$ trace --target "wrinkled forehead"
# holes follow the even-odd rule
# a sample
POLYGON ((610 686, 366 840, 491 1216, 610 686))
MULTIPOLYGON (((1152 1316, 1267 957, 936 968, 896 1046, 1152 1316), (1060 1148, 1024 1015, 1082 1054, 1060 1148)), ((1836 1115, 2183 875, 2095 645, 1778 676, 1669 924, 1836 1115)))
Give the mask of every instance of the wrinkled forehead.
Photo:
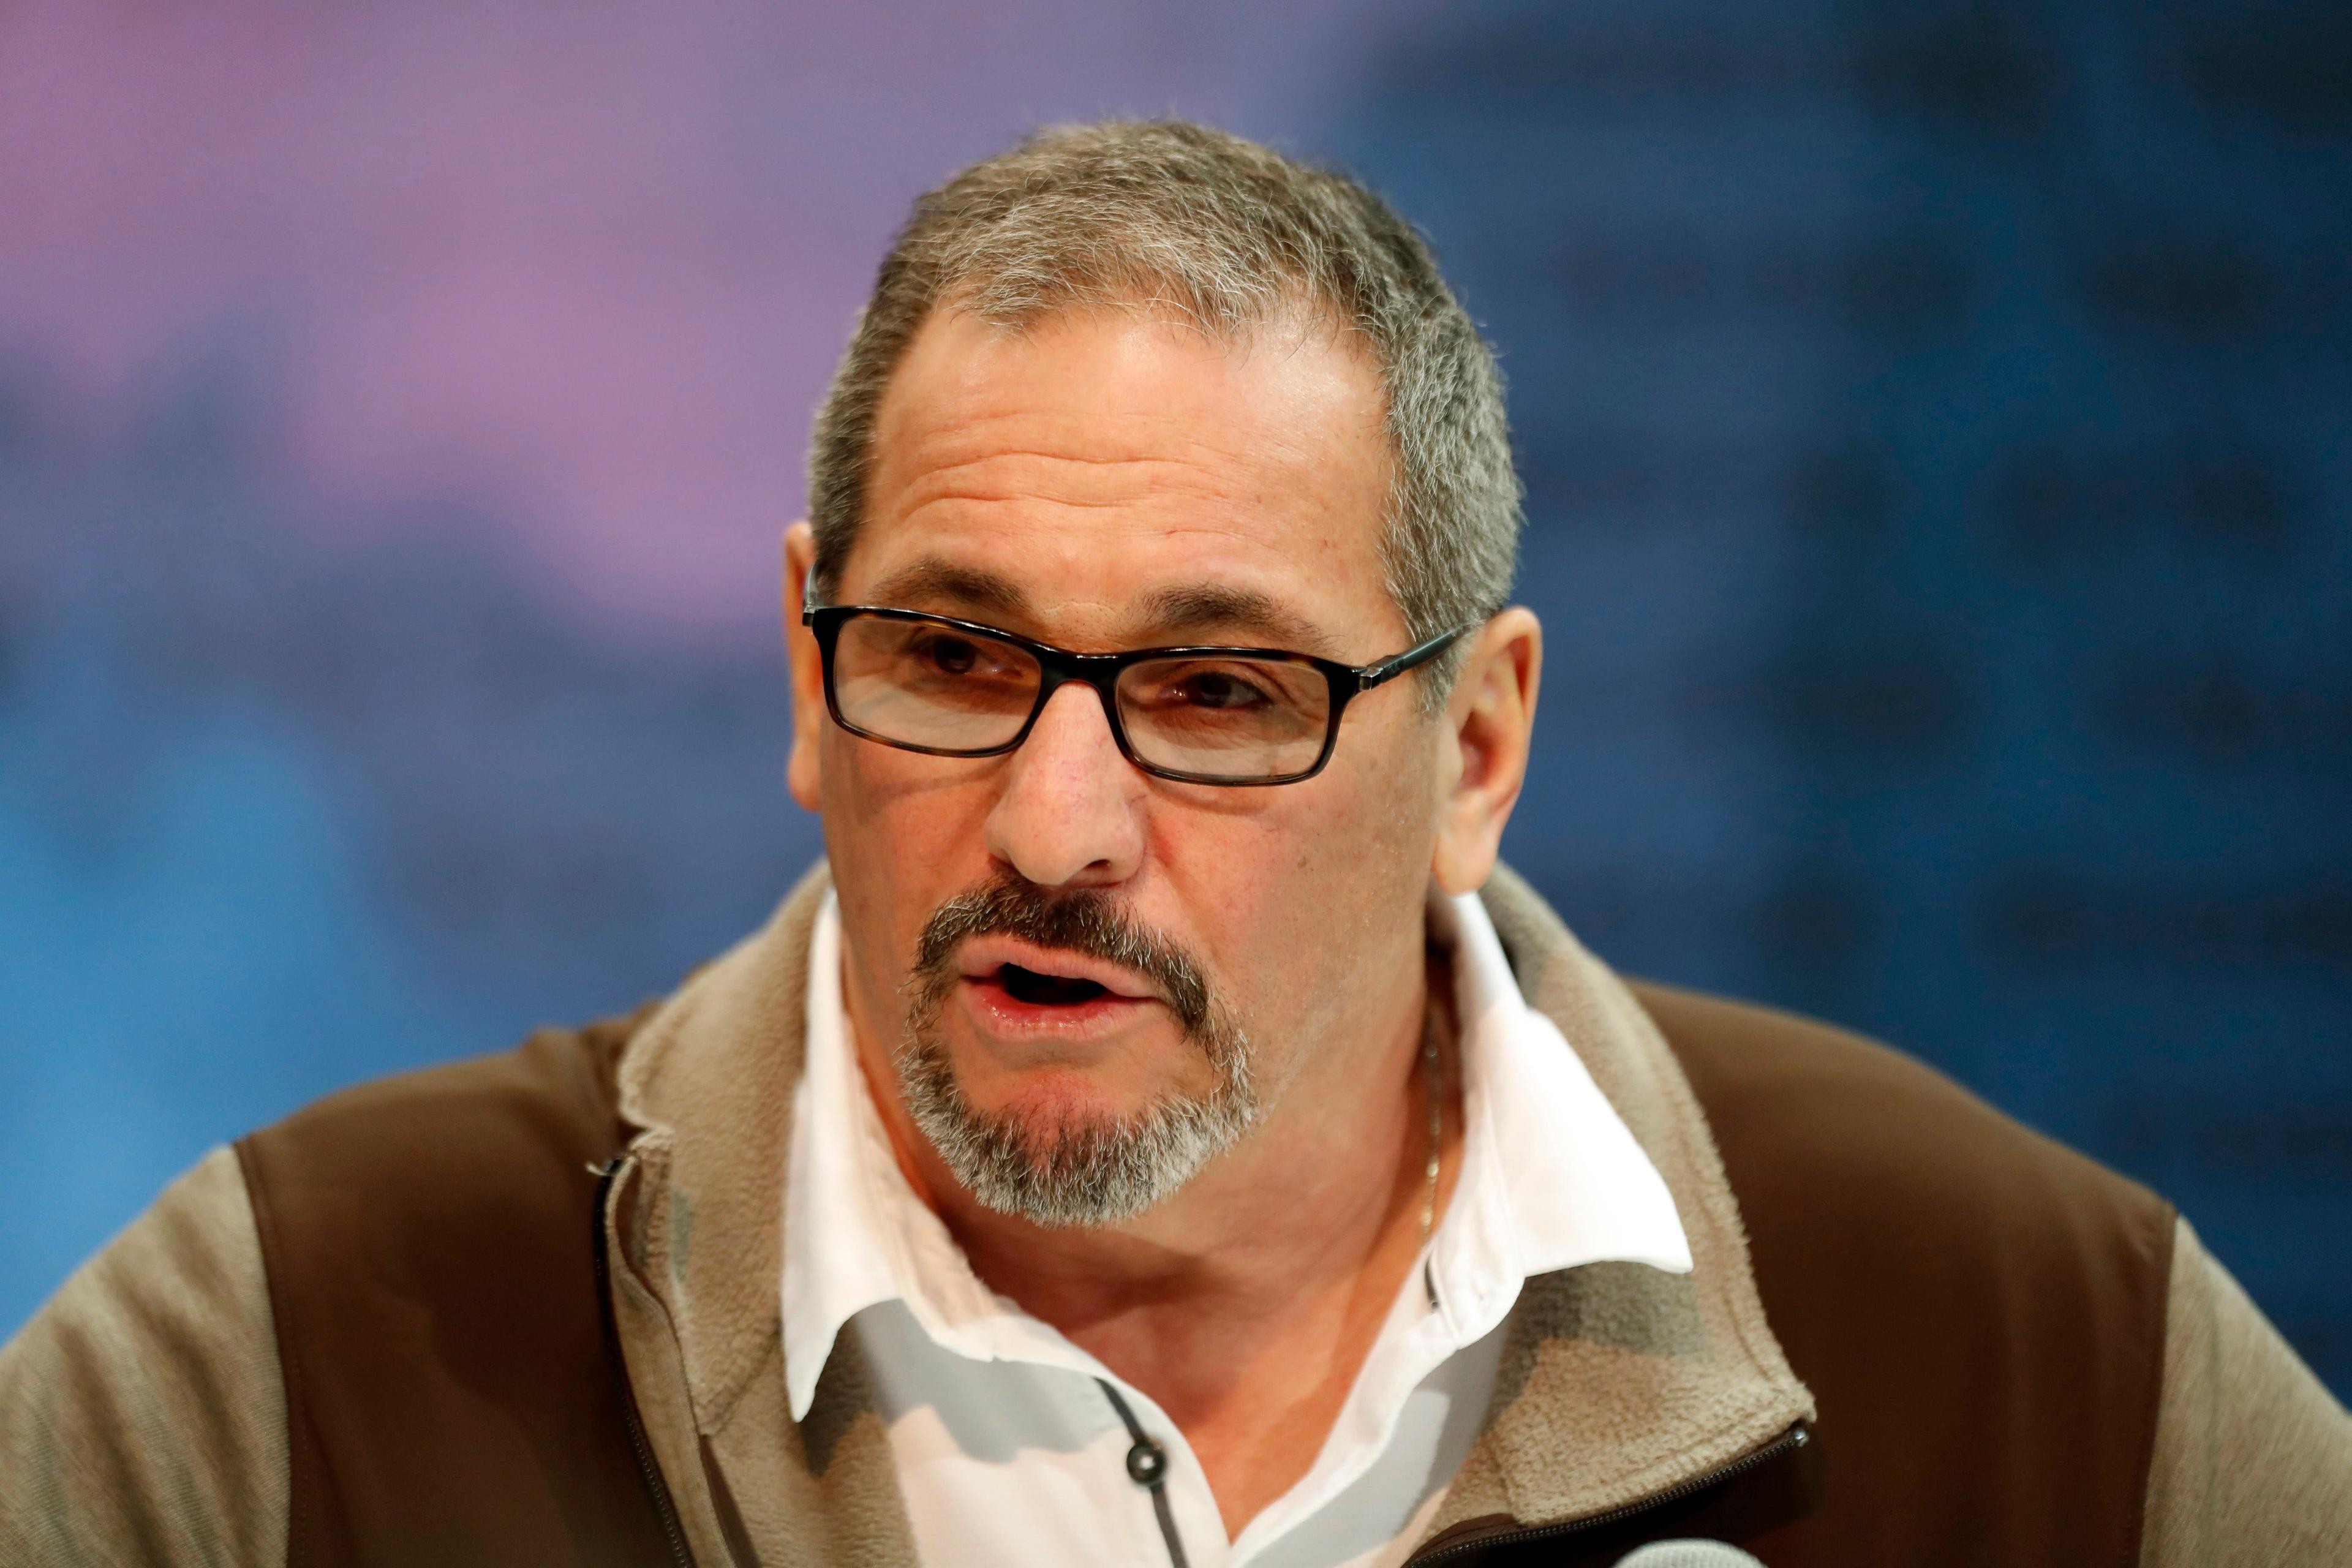
POLYGON ((1034 633, 1133 644, 1141 636, 1250 631, 1301 650, 1349 655, 1402 633, 1381 563, 1393 473, 1380 375, 1370 357, 1342 334, 1297 328, 1214 338, 1181 322, 1131 311, 1068 312, 1011 328, 959 310, 934 314, 909 343, 877 411, 863 525, 840 577, 843 598, 967 614, 1034 633))

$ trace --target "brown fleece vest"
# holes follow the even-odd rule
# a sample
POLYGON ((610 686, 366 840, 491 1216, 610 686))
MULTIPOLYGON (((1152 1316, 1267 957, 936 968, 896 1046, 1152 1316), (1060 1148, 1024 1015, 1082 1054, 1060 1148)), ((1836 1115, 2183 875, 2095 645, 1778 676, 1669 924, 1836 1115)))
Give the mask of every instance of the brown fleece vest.
MULTIPOLYGON (((1750 1471, 1611 1523, 1517 1541, 1513 1521, 1476 1521, 1448 1533, 1444 1563, 1601 1564, 1649 1540, 1699 1534, 1736 1542, 1771 1565, 2059 1564, 2124 1568, 2135 1563, 2159 1386, 2173 1213, 2155 1195, 2018 1125, 1917 1064, 1860 1038, 1780 1014, 1655 987, 1635 986, 1689 1078, 1718 1145, 1747 1228, 1768 1320, 1821 1408, 1814 1440, 1750 1471)), ((262 1238, 287 1392, 291 1454, 291 1564, 656 1564, 683 1562, 631 1439, 630 1394, 608 1331, 594 1245, 599 1168, 626 1140, 615 1110, 614 1064, 643 1014, 572 1033, 543 1032, 516 1052, 369 1085, 325 1100, 238 1144, 262 1238)))
POLYGON ((627 1140, 615 1109, 614 1063, 644 1013, 576 1032, 542 1031, 514 1052, 397 1077, 338 1094, 237 1143, 261 1241, 287 1396, 290 1468, 289 1563, 394 1568, 659 1564, 669 1559, 628 1438, 627 1388, 607 1347, 594 1234, 601 1167, 627 1140))

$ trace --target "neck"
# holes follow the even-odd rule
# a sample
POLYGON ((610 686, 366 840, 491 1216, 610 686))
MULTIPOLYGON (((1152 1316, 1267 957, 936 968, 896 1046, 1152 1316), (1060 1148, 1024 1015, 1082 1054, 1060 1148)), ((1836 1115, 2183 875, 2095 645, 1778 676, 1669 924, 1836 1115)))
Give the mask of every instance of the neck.
POLYGON ((1424 1208, 1440 1215, 1460 1163, 1456 1052, 1440 1049, 1440 1184, 1433 1206, 1428 1197, 1431 1079, 1423 1069, 1426 1032, 1453 1037, 1450 974, 1414 947, 1394 991, 1357 1026, 1336 1031, 1273 1096, 1256 1128, 1165 1202, 1127 1224, 1096 1228, 1048 1228, 983 1208, 958 1184, 904 1110, 887 1055, 851 1013, 858 1057, 902 1172, 953 1233, 979 1278, 1095 1356, 1111 1373, 1150 1396, 1183 1433, 1207 1475, 1230 1538, 1306 1474, 1322 1447, 1423 1247, 1424 1208))

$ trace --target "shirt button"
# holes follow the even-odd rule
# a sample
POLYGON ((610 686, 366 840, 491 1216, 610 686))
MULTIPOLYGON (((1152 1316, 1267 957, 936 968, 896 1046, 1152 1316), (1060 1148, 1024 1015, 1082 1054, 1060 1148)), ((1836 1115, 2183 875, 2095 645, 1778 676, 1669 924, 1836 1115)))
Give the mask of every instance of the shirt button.
POLYGON ((1129 1451, 1126 1459, 1127 1469, 1132 1480, 1146 1487, 1158 1486, 1164 1478, 1167 1466, 1166 1452, 1160 1445, 1148 1436, 1137 1440, 1129 1451))

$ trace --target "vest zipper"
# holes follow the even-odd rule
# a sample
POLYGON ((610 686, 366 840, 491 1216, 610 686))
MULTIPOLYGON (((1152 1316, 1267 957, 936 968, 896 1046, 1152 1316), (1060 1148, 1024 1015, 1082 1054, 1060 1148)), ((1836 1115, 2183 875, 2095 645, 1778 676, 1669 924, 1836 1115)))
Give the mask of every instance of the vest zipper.
POLYGON ((1423 1568, 1468 1554, 1543 1540, 1549 1540, 1609 1526, 1682 1500, 1804 1447, 1810 1436, 1808 1424, 1801 1419, 1773 1441, 1706 1474, 1675 1484, 1646 1498, 1593 1515, 1559 1523, 1498 1531, 1494 1534, 1455 1541, 1408 1558, 1403 1568, 1423 1568))
POLYGON ((625 1161, 617 1155, 602 1169, 596 1193, 593 1221, 594 1274, 606 1352, 618 1383, 625 1430, 641 1476, 662 1527, 671 1563, 677 1568, 696 1568, 671 1495, 646 1436, 631 1384, 612 1299, 606 1216, 608 1198, 625 1161))

